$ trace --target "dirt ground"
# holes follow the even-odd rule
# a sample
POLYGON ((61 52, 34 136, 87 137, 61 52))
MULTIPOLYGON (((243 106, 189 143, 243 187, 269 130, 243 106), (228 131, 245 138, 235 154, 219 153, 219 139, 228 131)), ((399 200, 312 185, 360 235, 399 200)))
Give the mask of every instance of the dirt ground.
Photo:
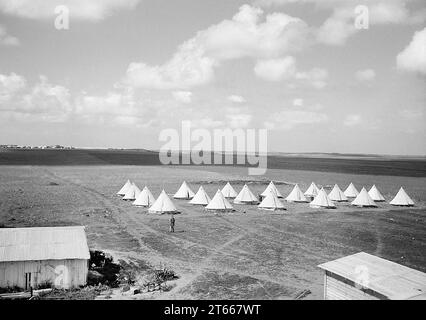
MULTIPOLYGON (((426 272, 426 178, 359 175, 289 170, 269 170, 263 178, 248 177, 246 168, 134 166, 1 166, 0 171, 0 224, 12 227, 68 225, 85 225, 90 247, 110 252, 117 258, 146 261, 153 265, 167 264, 180 276, 171 291, 152 296, 151 298, 176 299, 294 299, 303 289, 313 292, 304 299, 321 299, 323 291, 323 276, 317 265, 361 250, 426 272), (146 209, 134 207, 115 194, 129 177, 141 188, 146 184, 156 197, 164 187, 168 195, 175 192, 185 179, 195 192, 201 183, 211 197, 229 179, 237 191, 243 186, 241 180, 247 180, 254 194, 259 194, 265 189, 268 179, 291 183, 297 182, 304 191, 313 180, 320 186, 330 187, 336 182, 343 190, 351 181, 359 188, 364 185, 369 188, 375 182, 388 202, 402 184, 417 204, 415 208, 396 208, 382 202, 377 209, 361 209, 340 203, 337 210, 321 210, 309 208, 308 204, 286 204, 287 211, 276 213, 257 210, 256 206, 235 205, 236 213, 217 214, 209 213, 182 200, 172 200, 182 213, 176 216, 176 233, 168 233, 169 216, 148 214, 146 209)), ((287 195, 293 186, 285 184, 276 184, 282 194, 287 195)))

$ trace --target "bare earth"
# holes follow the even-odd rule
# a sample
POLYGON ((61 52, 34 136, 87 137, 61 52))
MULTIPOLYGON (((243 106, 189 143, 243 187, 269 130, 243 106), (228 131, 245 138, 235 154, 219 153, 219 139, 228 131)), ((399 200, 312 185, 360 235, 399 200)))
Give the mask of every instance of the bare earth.
MULTIPOLYGON (((216 167, 111 166, 0 166, 0 224, 12 227, 66 225, 74 224, 85 225, 90 247, 111 252, 115 257, 147 262, 153 265, 166 264, 176 271, 180 277, 171 291, 150 297, 165 299, 293 299, 304 289, 312 291, 305 299, 322 299, 322 276, 318 264, 360 251, 364 251, 405 265, 426 272, 426 178, 360 175, 290 170, 269 170, 265 178, 248 177, 246 168, 216 167), (375 182, 388 202, 402 185, 417 204, 414 208, 396 208, 384 203, 377 209, 352 208, 347 204, 339 204, 337 210, 321 210, 309 208, 308 204, 286 204, 287 212, 273 213, 257 210, 256 206, 235 205, 237 212, 229 214, 208 213, 181 200, 173 200, 182 213, 176 217, 176 234, 168 233, 169 216, 148 214, 146 209, 137 208, 114 195, 129 177, 141 187, 148 186, 156 197, 163 188, 172 195, 185 179, 196 192, 201 182, 211 197, 223 185, 223 181, 237 181, 233 184, 237 192, 242 186, 241 180, 260 180, 249 185, 255 194, 261 193, 266 186, 266 179, 299 184, 304 191, 312 181, 325 187, 337 183, 344 189, 352 180, 358 188, 364 185, 369 188, 375 182)), ((278 188, 284 196, 290 192, 292 185, 278 184, 278 188)))

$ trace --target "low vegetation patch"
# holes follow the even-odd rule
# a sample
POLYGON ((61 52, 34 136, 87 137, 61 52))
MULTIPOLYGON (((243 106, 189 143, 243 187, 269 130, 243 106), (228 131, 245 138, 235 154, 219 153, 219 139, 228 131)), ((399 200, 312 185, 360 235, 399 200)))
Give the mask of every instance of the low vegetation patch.
POLYGON ((109 289, 109 287, 104 285, 97 286, 89 286, 67 290, 63 289, 54 289, 46 294, 40 295, 36 298, 43 300, 94 300, 97 296, 101 294, 101 292, 109 289))
POLYGON ((24 290, 16 286, 12 287, 10 287, 0 288, 0 294, 10 293, 23 292, 24 290))
POLYGON ((44 289, 48 289, 53 287, 53 283, 51 281, 47 281, 47 280, 43 282, 38 285, 36 289, 39 290, 44 289))
MULTIPOLYGON (((161 265, 157 268, 152 268, 143 261, 131 262, 120 260, 115 264, 113 257, 99 250, 91 250, 90 254, 88 278, 87 285, 83 287, 70 289, 56 289, 51 282, 46 281, 38 285, 34 290, 41 290, 34 295, 31 299, 55 300, 92 300, 101 294, 105 295, 105 292, 112 292, 111 289, 121 288, 121 292, 128 294, 138 294, 146 292, 159 291, 170 291, 174 286, 165 282, 179 278, 175 272, 167 266, 161 265)), ((24 292, 18 287, 0 288, 0 293, 13 293, 24 292)))
POLYGON ((101 251, 91 251, 88 285, 94 286, 98 285, 102 285, 108 288, 121 288, 123 293, 129 294, 137 294, 155 291, 169 291, 174 287, 166 282, 179 278, 171 268, 161 264, 157 269, 150 266, 143 261, 131 262, 127 262, 119 259, 118 264, 114 262, 112 257, 101 251))
POLYGON ((120 272, 122 268, 119 264, 113 262, 112 256, 108 255, 101 251, 98 250, 90 251, 89 272, 88 281, 88 285, 96 285, 101 284, 106 285, 110 287, 118 287, 119 283, 118 278, 120 272))
POLYGON ((160 269, 158 269, 154 270, 155 279, 158 283, 162 283, 166 281, 173 280, 177 279, 178 277, 172 269, 166 266, 160 266, 160 269))

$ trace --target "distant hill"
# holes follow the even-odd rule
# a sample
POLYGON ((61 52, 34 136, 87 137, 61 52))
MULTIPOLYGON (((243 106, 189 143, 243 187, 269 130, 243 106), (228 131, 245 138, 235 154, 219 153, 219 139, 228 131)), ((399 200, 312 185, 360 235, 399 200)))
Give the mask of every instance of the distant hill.
MULTIPOLYGON (((426 161, 425 157, 412 158, 384 156, 375 156, 371 155, 361 156, 352 155, 346 156, 339 155, 329 156, 325 154, 309 154, 305 155, 293 154, 278 154, 268 155, 268 168, 273 169, 303 170, 327 172, 399 176, 426 177, 426 161)), ((157 151, 138 149, 129 150, 121 149, 75 149, 71 150, 39 149, 0 149, 0 165, 32 165, 47 166, 110 165, 161 165, 157 151)))
POLYGON ((158 154, 159 153, 145 150, 131 150, 109 149, 75 149, 71 150, 39 149, 0 149, 0 165, 160 165, 158 154))
POLYGON ((274 156, 298 157, 322 158, 327 158, 346 159, 350 158, 355 159, 386 159, 397 160, 401 159, 420 160, 426 160, 426 156, 416 155, 390 155, 372 154, 368 154, 334 153, 321 153, 317 152, 307 153, 295 153, 273 152, 269 152, 269 155, 274 156))

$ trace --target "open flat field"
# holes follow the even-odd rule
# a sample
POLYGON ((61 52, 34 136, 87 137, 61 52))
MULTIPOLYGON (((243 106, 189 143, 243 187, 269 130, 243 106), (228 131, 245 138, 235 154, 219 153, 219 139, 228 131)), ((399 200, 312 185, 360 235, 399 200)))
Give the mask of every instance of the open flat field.
POLYGON ((143 261, 156 265, 163 263, 173 268, 180 277, 171 291, 157 296, 161 298, 216 299, 292 299, 305 288, 313 292, 305 299, 321 299, 323 278, 317 264, 361 251, 367 252, 426 272, 426 178, 422 177, 362 175, 342 173, 273 169, 260 178, 247 176, 247 168, 219 167, 188 167, 99 165, 95 166, 5 166, 0 166, 0 223, 10 227, 67 225, 72 224, 85 225, 90 247, 109 251, 117 257, 143 261), (353 208, 346 204, 339 204, 337 210, 321 210, 309 208, 308 204, 286 204, 287 210, 279 213, 260 211, 254 206, 235 205, 236 213, 218 214, 208 213, 181 200, 173 200, 182 213, 176 217, 176 234, 168 233, 168 216, 149 215, 146 209, 137 208, 114 195, 129 177, 141 187, 147 185, 156 197, 163 188, 171 195, 175 192, 183 180, 187 181, 195 192, 202 183, 210 196, 229 179, 238 192, 245 180, 255 194, 262 192, 269 179, 282 182, 276 186, 286 196, 296 181, 303 190, 314 180, 318 185, 328 187, 337 182, 344 189, 352 180, 358 189, 364 185, 369 188, 374 182, 389 201, 402 184, 416 203, 416 207, 407 209, 380 204, 378 209, 366 209, 353 208))
MULTIPOLYGON (((267 159, 267 168, 272 169, 279 169, 356 174, 365 174, 399 176, 426 177, 426 157, 366 155, 314 154, 270 154, 267 159)), ((139 166, 148 165, 161 165, 158 152, 146 150, 94 149, 74 149, 70 150, 46 149, 0 149, 0 165, 59 165, 63 166, 70 165, 135 165, 139 166)), ((237 163, 236 156, 233 163, 237 163)))

